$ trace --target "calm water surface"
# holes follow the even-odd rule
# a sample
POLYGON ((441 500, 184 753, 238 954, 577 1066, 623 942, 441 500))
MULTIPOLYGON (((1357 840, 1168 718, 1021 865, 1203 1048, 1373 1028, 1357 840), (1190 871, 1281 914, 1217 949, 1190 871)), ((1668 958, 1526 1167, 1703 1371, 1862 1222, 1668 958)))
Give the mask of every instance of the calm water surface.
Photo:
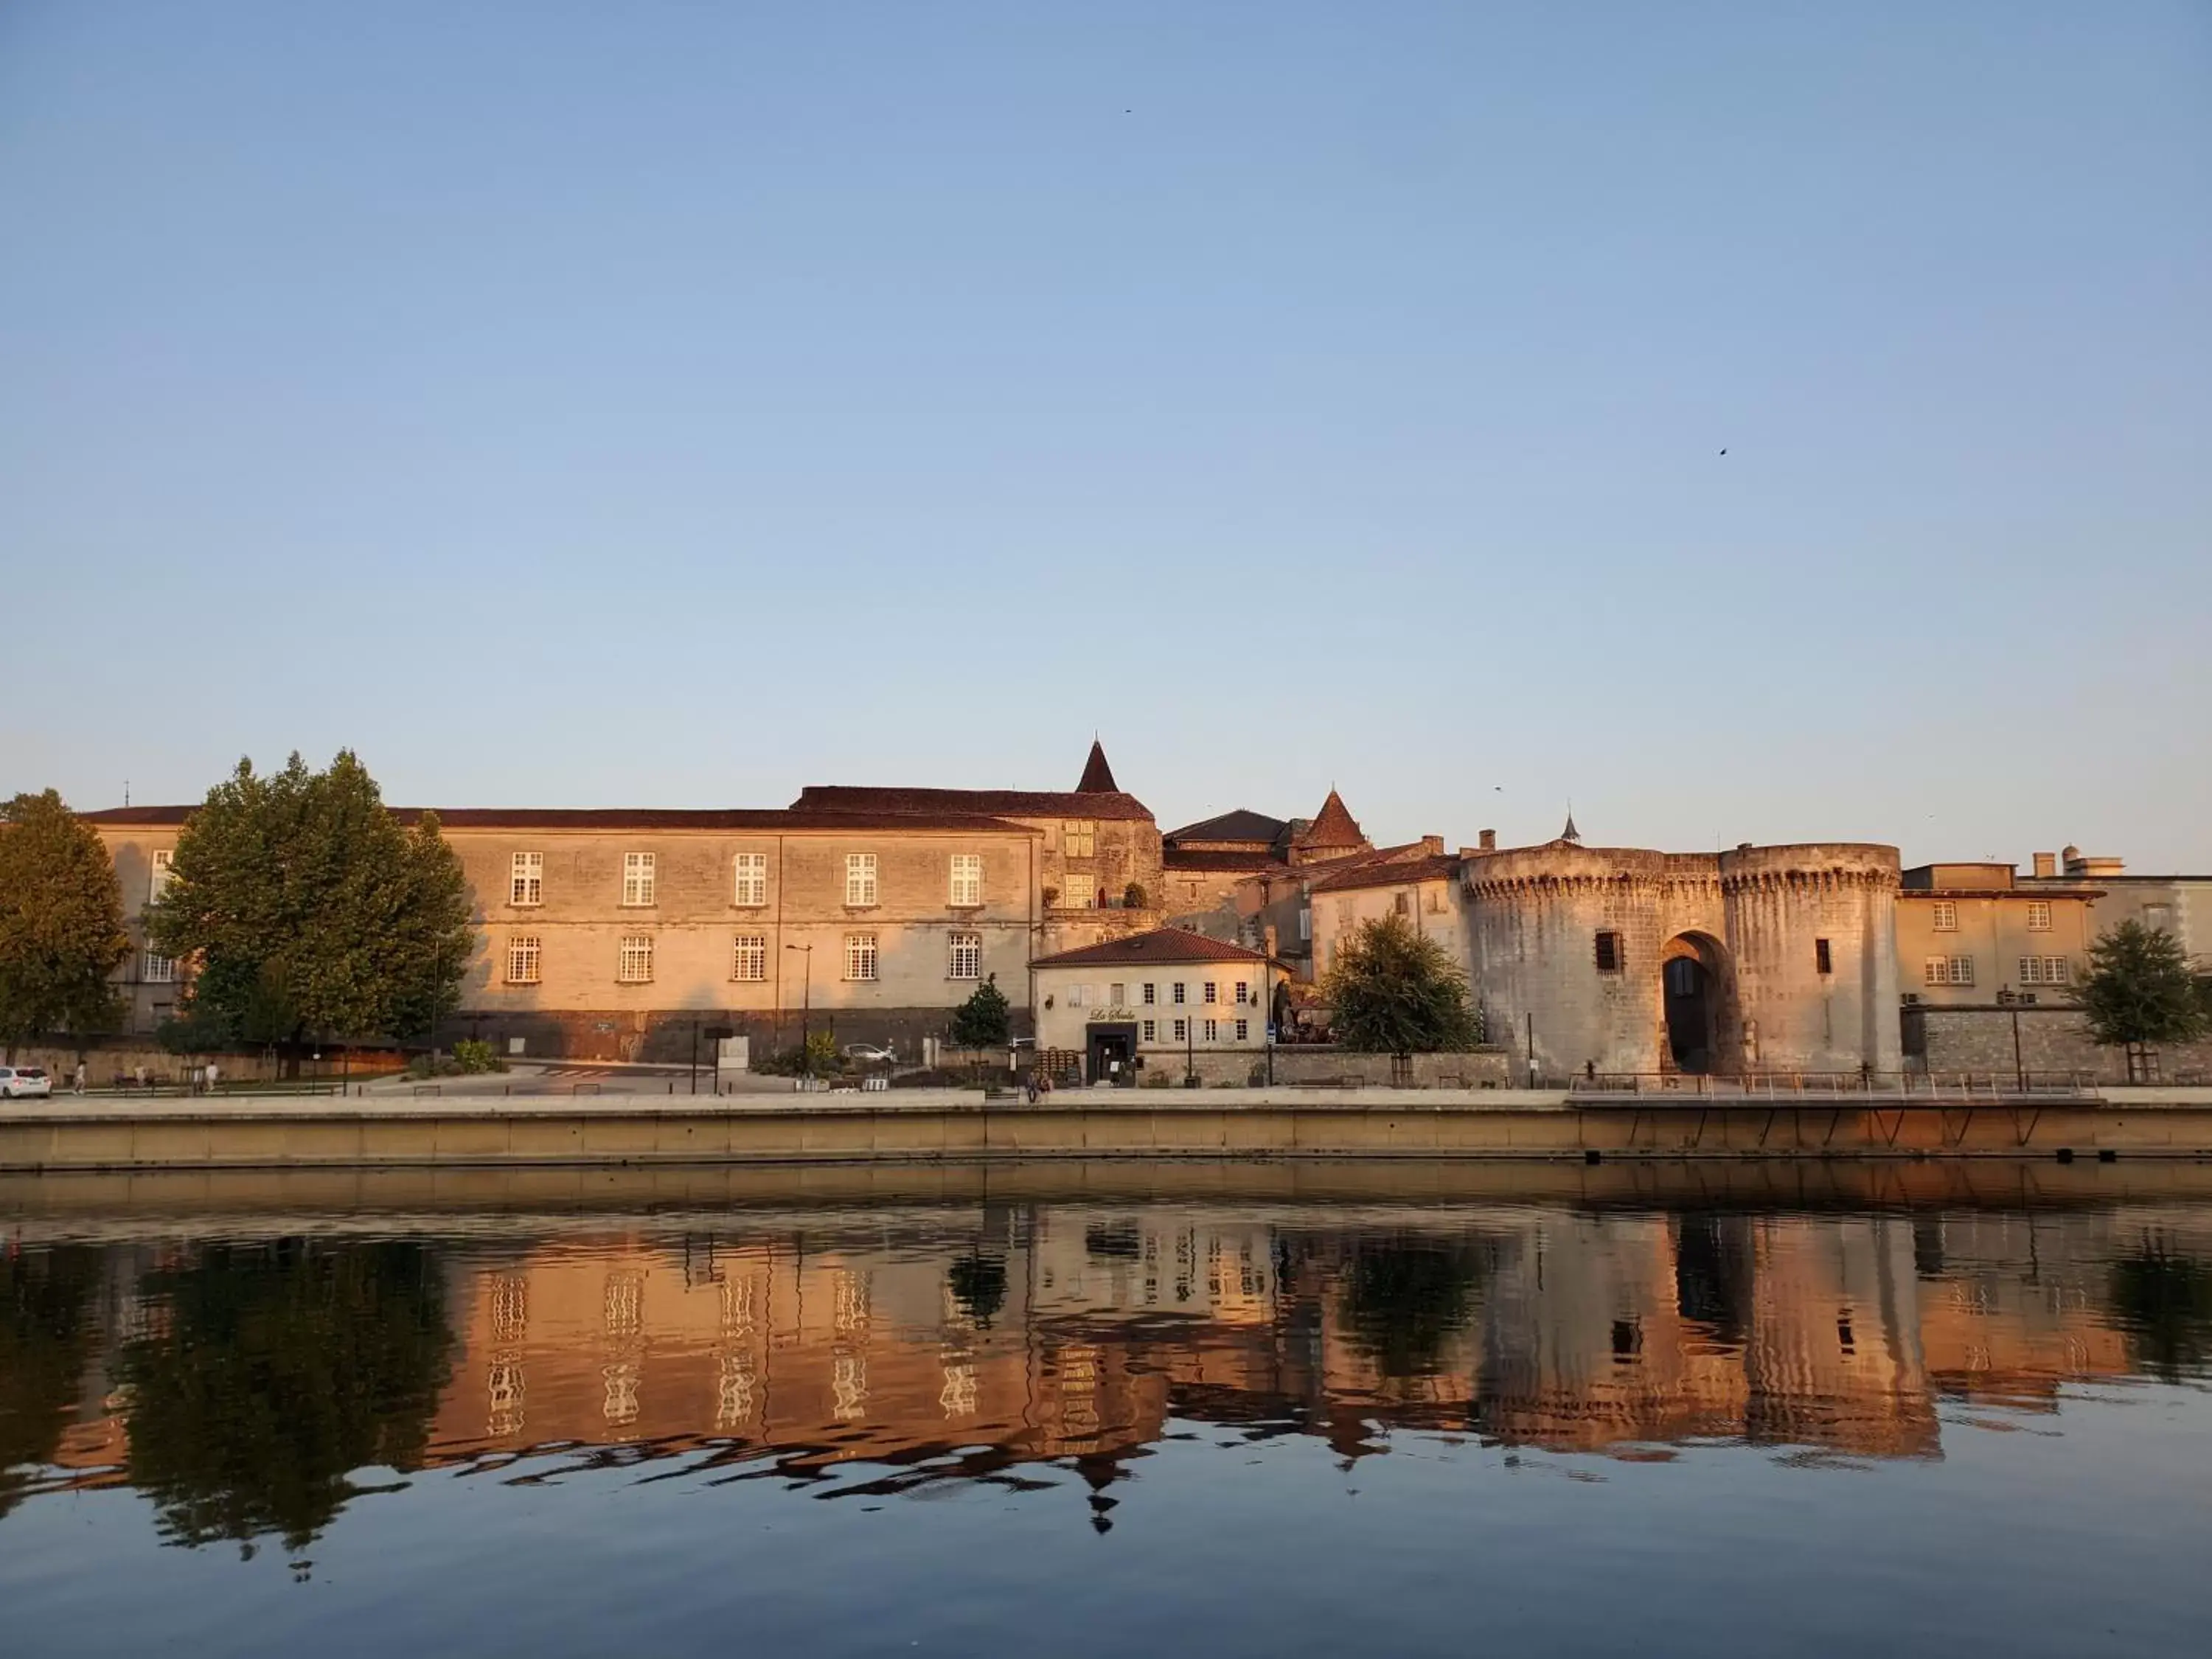
POLYGON ((2203 1653, 2212 1636, 2212 1171, 1913 1169, 1808 1176, 1661 1170, 809 1172, 369 1180, 17 1183, 0 1188, 0 1598, 8 1654, 1194 1653, 2203 1653))

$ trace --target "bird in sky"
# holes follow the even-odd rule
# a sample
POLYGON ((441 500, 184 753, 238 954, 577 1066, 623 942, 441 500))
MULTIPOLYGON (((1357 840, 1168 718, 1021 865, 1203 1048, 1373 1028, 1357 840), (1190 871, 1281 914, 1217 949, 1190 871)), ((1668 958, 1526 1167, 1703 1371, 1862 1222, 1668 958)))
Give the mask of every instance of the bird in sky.
POLYGON ((1719 451, 1719 454, 1724 457, 1729 452, 1724 447, 1719 451))

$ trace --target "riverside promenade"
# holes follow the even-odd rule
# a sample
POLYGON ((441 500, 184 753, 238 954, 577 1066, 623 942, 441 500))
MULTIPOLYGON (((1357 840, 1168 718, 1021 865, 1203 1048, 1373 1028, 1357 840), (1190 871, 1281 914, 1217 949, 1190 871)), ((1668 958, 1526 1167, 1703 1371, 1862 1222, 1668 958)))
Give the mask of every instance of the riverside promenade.
POLYGON ((988 1098, 978 1089, 699 1095, 639 1088, 593 1094, 465 1092, 457 1085, 441 1093, 382 1087, 368 1094, 196 1097, 70 1097, 0 1103, 0 1171, 744 1163, 776 1164, 1073 1158, 2212 1158, 2212 1089, 2157 1087, 1914 1099, 1848 1092, 1649 1097, 1559 1090, 1276 1089, 1077 1090, 1026 1098, 988 1098))

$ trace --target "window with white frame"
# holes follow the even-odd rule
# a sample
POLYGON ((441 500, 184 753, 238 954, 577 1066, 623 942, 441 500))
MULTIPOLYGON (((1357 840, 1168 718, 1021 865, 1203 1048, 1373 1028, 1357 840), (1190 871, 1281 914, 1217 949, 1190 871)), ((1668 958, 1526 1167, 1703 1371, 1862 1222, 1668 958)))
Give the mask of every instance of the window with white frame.
POLYGON ((975 980, 981 976, 981 934, 975 933, 952 933, 948 937, 948 977, 956 980, 975 980))
POLYGON ((143 982, 155 984, 173 983, 176 977, 176 963, 174 958, 149 951, 143 954, 141 976, 143 982))
POLYGON ((737 981, 763 982, 767 979, 768 942, 765 935, 755 933, 739 933, 734 936, 732 978, 737 981))
POLYGON ((1180 1006, 1187 1002, 1186 983, 1178 981, 1172 985, 1172 1003, 1180 1006))
POLYGON ((148 902, 156 902, 161 900, 173 875, 173 851, 167 849, 159 849, 151 854, 148 902))
POLYGON ((2032 901, 2026 907, 2026 926, 2028 932, 2048 932, 2052 930, 2051 905, 2046 901, 2032 901))
POLYGON ((1155 983, 1146 982, 1141 985, 1141 1003, 1146 1006, 1155 1006, 1157 1002, 1157 988, 1155 983))
POLYGON ((1141 1036, 1143 1041, 1149 1042, 1156 1040, 1157 1028, 1157 1021, 1148 1019, 1141 1022, 1141 1036))
POLYGON ((1204 1004, 1211 1005, 1218 1002, 1218 981, 1203 981, 1201 1000, 1204 1004))
POLYGON ((520 907, 534 907, 543 903, 543 854, 536 852, 515 852, 511 856, 509 905, 520 907))
POLYGON ((1091 1000, 1091 988, 1087 983, 1070 984, 1066 988, 1066 997, 1069 1007, 1083 1007, 1088 1006, 1091 1000))
POLYGON ((2152 931, 2168 933, 2172 932, 2173 908, 2170 903, 2159 902, 2143 905, 2142 911, 2142 920, 2144 926, 2152 931))
POLYGON ((506 968, 506 980, 508 984, 532 985, 540 982, 542 952, 542 943, 539 936, 515 936, 509 939, 506 968))
POLYGON ((1310 906, 1302 906, 1297 913, 1298 935, 1300 941, 1310 943, 1312 937, 1312 916, 1310 906))
POLYGON ((850 933, 845 937, 844 965, 844 979, 853 981, 872 981, 878 977, 878 938, 875 933, 850 933))
POLYGON ((1125 1007, 1127 1001, 1126 983, 1112 981, 1108 988, 1108 1003, 1109 1006, 1125 1007))
POLYGON ((955 908, 973 908, 981 905, 982 862, 981 855, 962 854, 951 856, 949 879, 949 905, 955 908))
POLYGON ((622 983, 642 983, 650 981, 653 975, 653 939, 648 935, 629 935, 621 938, 618 978, 622 983))
POLYGON ((2023 985, 2061 986, 2070 982, 2069 959, 2063 955, 2026 956, 2019 959, 2019 982, 2023 985))
POLYGON ((624 854, 622 905, 628 907, 653 906, 655 900, 656 854, 632 852, 624 854))
POLYGON ((1180 1042, 1187 1040, 1188 1030, 1188 1023, 1187 1019, 1178 1018, 1172 1022, 1172 1039, 1180 1042))
POLYGON ((1241 1006, 1249 1006, 1253 1001, 1250 981, 1235 981, 1234 991, 1234 1002, 1241 1006))
POLYGON ((1088 909, 1095 907, 1097 892, 1096 878, 1089 873, 1069 873, 1063 878, 1064 883, 1060 901, 1060 908, 1088 909))
POLYGON ((1236 1021, 1235 1032, 1237 1041, 1242 1042, 1249 1040, 1249 1023, 1248 1019, 1240 1018, 1236 1021))
POLYGON ((1063 824, 1062 849, 1064 856, 1087 858, 1094 856, 1096 823, 1092 820, 1069 820, 1063 824))
POLYGON ((1931 956, 1926 958, 1924 968, 1924 982, 1930 986, 1971 986, 1974 984, 1973 957, 1963 956, 1931 956))
POLYGON ((1203 1033, 1204 1040, 1210 1042, 1218 1040, 1220 1021, 1214 1018, 1207 1018, 1203 1022, 1204 1029, 1203 1033))
POLYGON ((733 855, 733 878, 732 903, 741 907, 758 907, 767 903, 767 854, 763 852, 741 852, 733 855))
POLYGON ((1955 901, 1935 901, 1931 906, 1931 927, 1935 932, 1954 932, 1958 930, 1958 914, 1955 901))
POLYGON ((846 858, 845 904, 853 907, 870 907, 878 903, 878 859, 875 854, 848 854, 846 858))

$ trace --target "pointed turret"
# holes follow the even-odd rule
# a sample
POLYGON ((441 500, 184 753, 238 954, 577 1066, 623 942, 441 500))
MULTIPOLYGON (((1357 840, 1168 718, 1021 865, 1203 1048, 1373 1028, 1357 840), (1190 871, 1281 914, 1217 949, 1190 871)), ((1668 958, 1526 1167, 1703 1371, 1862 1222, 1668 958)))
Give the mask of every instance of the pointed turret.
POLYGON ((1559 839, 1563 842, 1580 845, 1582 838, 1572 816, 1571 808, 1570 805, 1565 825, 1559 839))
POLYGON ((1291 844, 1293 862, 1311 863, 1369 850, 1370 844, 1336 791, 1333 787, 1318 813, 1296 836, 1291 844))
POLYGON ((1094 736, 1094 741, 1075 793, 1117 793, 1119 789, 1103 749, 1103 744, 1094 736))

